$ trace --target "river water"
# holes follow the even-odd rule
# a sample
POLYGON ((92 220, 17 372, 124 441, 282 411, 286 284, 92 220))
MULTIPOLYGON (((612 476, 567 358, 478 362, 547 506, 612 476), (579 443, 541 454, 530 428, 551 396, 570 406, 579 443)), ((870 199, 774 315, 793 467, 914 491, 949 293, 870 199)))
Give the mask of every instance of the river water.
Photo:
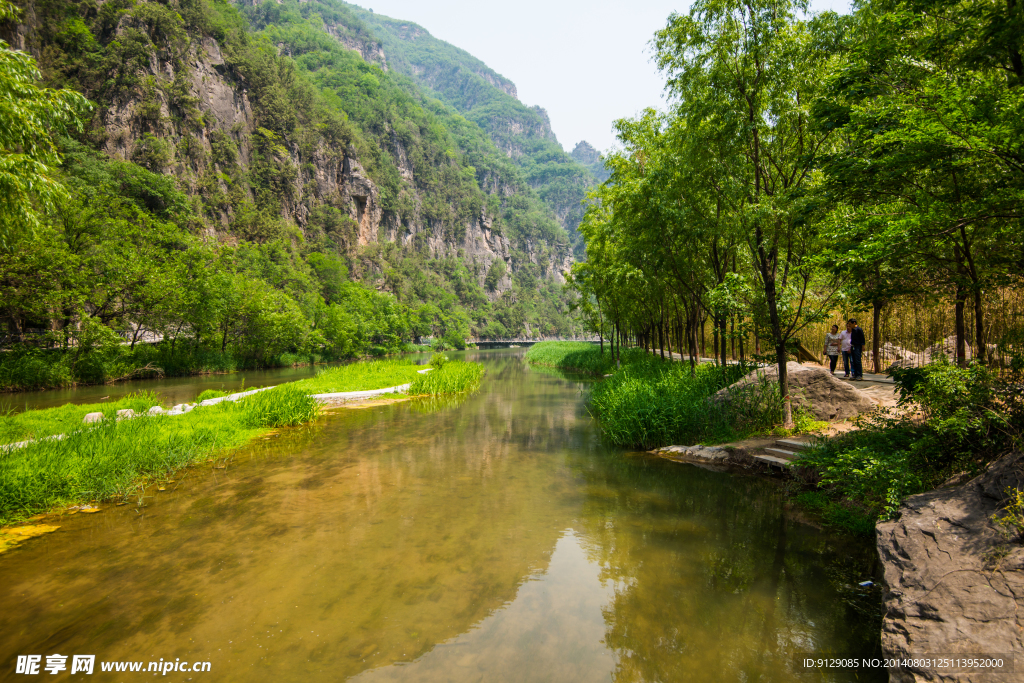
MULTIPOLYGON (((140 680, 151 673, 101 674, 101 661, 209 661, 209 673, 167 673, 170 681, 517 681, 588 682, 856 680, 849 674, 796 672, 792 659, 799 653, 878 654, 878 596, 855 586, 875 571, 871 543, 826 535, 788 509, 778 481, 709 471, 605 446, 584 402, 587 383, 525 366, 520 349, 465 353, 487 367, 482 389, 459 404, 409 402, 332 412, 309 427, 285 430, 240 451, 226 470, 198 468, 182 473, 166 492, 148 491, 143 502, 61 518, 61 529, 0 556, 0 667, 12 672, 17 655, 96 654, 96 674, 59 675, 76 680, 140 680)), ((886 680, 877 670, 857 680, 886 680)))

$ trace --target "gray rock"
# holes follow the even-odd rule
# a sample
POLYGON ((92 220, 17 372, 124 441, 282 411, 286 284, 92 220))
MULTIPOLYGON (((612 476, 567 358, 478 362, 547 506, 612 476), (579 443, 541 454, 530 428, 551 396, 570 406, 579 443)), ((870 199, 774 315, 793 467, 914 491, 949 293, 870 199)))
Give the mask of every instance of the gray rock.
POLYGON ((117 411, 116 416, 117 420, 128 419, 135 417, 135 413, 133 409, 122 409, 117 411))
POLYGON ((925 681, 950 681, 980 683, 1006 683, 1024 679, 1024 545, 1009 541, 992 522, 992 515, 1003 507, 1008 487, 1024 488, 1024 454, 1014 453, 995 461, 984 474, 956 488, 944 488, 908 498, 894 520, 877 524, 877 547, 884 568, 887 587, 881 646, 886 656, 902 657, 925 654, 1016 654, 1016 674, 943 674, 912 669, 890 671, 890 681, 897 683, 925 681))
MULTIPOLYGON (((799 408, 807 411, 819 420, 833 421, 849 419, 874 408, 876 404, 869 396, 848 383, 834 377, 827 369, 809 367, 790 361, 787 365, 788 380, 794 409, 799 408)), ((716 393, 713 400, 728 402, 749 391, 746 395, 752 399, 756 399, 756 386, 762 382, 778 383, 778 368, 772 366, 754 371, 732 385, 716 393)))
POLYGON ((164 409, 160 406, 152 406, 148 411, 148 415, 157 415, 164 414, 164 409))
POLYGON ((102 421, 103 417, 103 412, 94 412, 93 413, 89 413, 84 416, 83 423, 88 424, 96 423, 102 421))

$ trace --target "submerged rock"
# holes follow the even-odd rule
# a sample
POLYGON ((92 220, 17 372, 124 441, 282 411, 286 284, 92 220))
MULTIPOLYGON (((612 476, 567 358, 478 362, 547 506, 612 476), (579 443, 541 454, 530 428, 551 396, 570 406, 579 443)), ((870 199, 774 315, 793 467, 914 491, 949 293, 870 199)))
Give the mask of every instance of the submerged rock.
MULTIPOLYGON (((792 361, 787 364, 788 381, 794 409, 803 409, 819 420, 832 421, 848 419, 874 408, 876 404, 870 397, 850 384, 839 379, 823 368, 812 368, 792 361)), ((741 394, 748 400, 757 400, 756 388, 762 384, 778 384, 778 369, 774 366, 755 370, 732 385, 715 393, 715 401, 730 401, 741 394)))
MULTIPOLYGON (((985 473, 958 487, 940 489, 908 498, 895 519, 876 525, 878 551, 884 568, 887 587, 881 646, 886 656, 903 658, 923 654, 1017 655, 1015 666, 1019 676, 1024 643, 1024 546, 1006 537, 991 519, 1005 504, 1007 487, 1024 488, 1024 453, 1013 453, 993 462, 985 473)), ((890 671, 890 680, 896 683, 924 681, 1005 681, 1022 679, 1004 674, 942 674, 909 668, 890 671)))

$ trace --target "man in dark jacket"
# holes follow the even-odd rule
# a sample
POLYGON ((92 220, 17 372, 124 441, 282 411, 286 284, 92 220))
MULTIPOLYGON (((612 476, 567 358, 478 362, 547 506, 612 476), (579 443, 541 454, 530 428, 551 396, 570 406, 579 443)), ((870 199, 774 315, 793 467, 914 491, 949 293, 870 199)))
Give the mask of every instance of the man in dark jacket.
POLYGON ((852 326, 851 336, 852 376, 851 380, 862 380, 862 354, 866 342, 864 333, 857 323, 856 319, 849 319, 852 326))

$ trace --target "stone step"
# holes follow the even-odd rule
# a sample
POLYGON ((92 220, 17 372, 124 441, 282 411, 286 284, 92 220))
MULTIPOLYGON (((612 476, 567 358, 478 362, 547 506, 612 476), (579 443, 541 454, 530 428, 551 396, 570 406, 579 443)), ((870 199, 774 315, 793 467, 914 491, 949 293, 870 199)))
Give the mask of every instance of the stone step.
POLYGON ((810 447, 810 443, 805 441, 800 441, 793 439, 780 439, 775 442, 776 446, 790 450, 798 451, 806 449, 810 447))
POLYGON ((768 447, 763 450, 772 456, 786 459, 788 461, 796 460, 799 454, 792 451, 776 448, 768 447))
POLYGON ((769 455, 754 455, 754 460, 770 466, 782 468, 789 468, 791 463, 787 460, 769 455))

